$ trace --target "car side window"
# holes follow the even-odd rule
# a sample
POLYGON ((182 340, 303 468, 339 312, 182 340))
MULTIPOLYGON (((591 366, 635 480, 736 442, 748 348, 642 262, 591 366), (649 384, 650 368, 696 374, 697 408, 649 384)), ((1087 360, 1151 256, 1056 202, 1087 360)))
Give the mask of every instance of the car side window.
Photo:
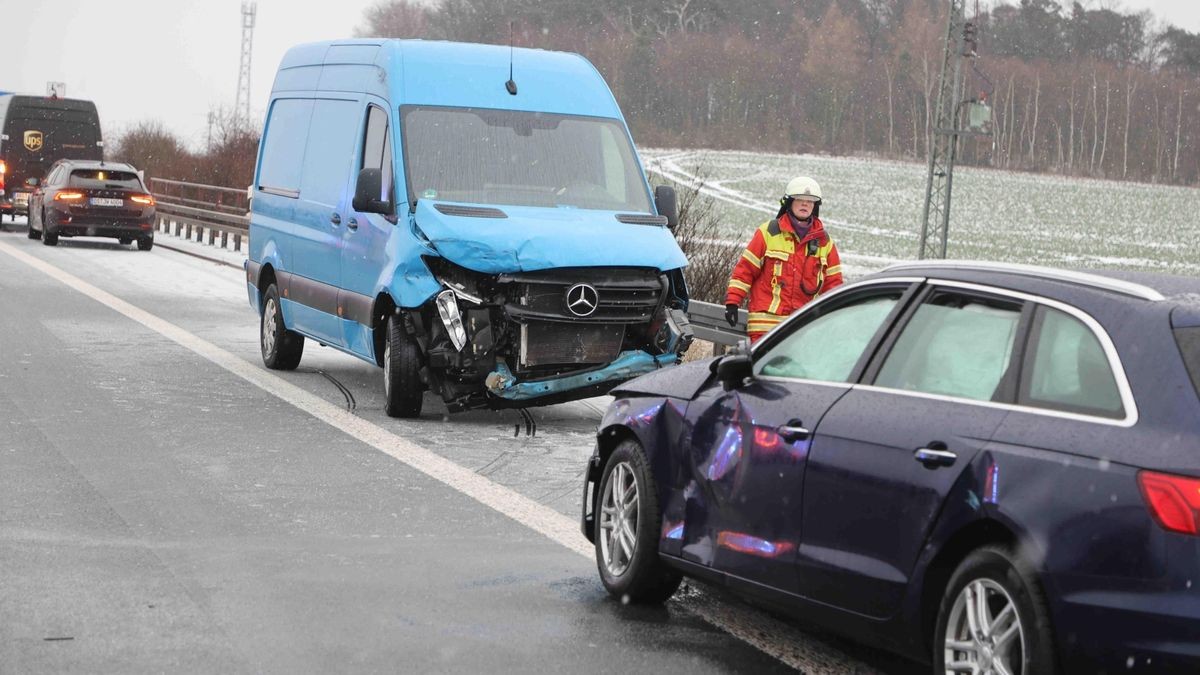
POLYGON ((904 289, 897 288, 864 297, 860 296, 828 311, 823 311, 792 329, 791 333, 754 360, 754 375, 796 378, 832 382, 847 382, 862 353, 900 299, 904 289))
POLYGON ((1018 302, 946 291, 935 291, 919 306, 892 347, 874 382, 876 386, 987 401, 995 397, 1011 363, 1015 338, 1020 322, 1022 305, 1018 302))
POLYGON ((376 106, 369 106, 367 125, 364 138, 361 165, 363 169, 372 168, 381 170, 382 193, 379 197, 380 201, 391 202, 394 182, 393 173, 392 148, 390 138, 387 114, 383 109, 376 106))
POLYGON ((1027 361, 1027 373, 1023 374, 1018 401, 1022 405, 1117 418, 1123 417, 1124 411, 1121 395, 1105 351, 1095 333, 1080 320, 1062 311, 1047 307, 1041 307, 1035 320, 1027 361))

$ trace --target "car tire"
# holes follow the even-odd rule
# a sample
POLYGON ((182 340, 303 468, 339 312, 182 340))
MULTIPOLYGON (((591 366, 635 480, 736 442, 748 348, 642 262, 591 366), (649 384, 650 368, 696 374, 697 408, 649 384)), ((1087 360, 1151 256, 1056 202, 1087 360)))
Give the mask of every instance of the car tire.
POLYGON ((49 232, 43 230, 42 237, 42 243, 47 246, 56 246, 58 242, 58 234, 49 232))
POLYGON ((153 238, 147 237, 142 237, 137 239, 137 246, 140 251, 150 251, 153 247, 154 243, 153 238))
POLYGON ((609 593, 625 602, 641 604, 661 604, 672 596, 682 582, 682 575, 662 562, 657 552, 662 523, 656 483, 641 445, 635 440, 626 440, 617 447, 606 463, 595 507, 595 555, 602 582, 609 593))
POLYGON ((1006 546, 986 546, 970 553, 958 567, 951 578, 940 605, 933 649, 934 672, 971 671, 988 673, 999 672, 994 664, 1001 662, 1010 673, 1033 673, 1051 675, 1058 672, 1054 649, 1048 604, 1032 569, 1006 546), (973 635, 971 626, 978 626, 973 635))
POLYGON ((421 363, 419 349, 413 340, 405 333, 401 316, 392 314, 387 324, 383 358, 385 405, 385 412, 389 417, 410 418, 419 417, 422 409, 424 385, 420 379, 421 363))
POLYGON ((279 300, 277 286, 272 282, 264 293, 262 313, 260 320, 260 344, 263 361, 267 368, 277 370, 294 370, 299 364, 303 355, 304 340, 303 336, 286 328, 279 300))
POLYGON ((32 240, 36 240, 41 238, 41 233, 33 228, 32 222, 32 218, 29 218, 29 222, 27 230, 27 237, 32 240))

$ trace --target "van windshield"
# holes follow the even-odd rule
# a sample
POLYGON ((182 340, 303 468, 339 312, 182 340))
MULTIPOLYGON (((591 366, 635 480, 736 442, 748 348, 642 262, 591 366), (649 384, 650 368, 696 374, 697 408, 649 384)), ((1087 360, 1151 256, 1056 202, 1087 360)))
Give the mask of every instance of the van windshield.
POLYGON ((614 119, 504 110, 418 106, 401 106, 401 115, 409 204, 421 198, 473 203, 651 212, 649 196, 624 125, 614 119))

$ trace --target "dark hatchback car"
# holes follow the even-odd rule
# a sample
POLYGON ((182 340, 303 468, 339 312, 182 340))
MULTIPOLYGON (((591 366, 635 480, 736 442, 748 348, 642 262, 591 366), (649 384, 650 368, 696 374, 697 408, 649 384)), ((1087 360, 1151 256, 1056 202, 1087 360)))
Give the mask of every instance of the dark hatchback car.
POLYGON ((139 250, 151 250, 154 240, 155 200, 146 189, 135 168, 128 164, 85 160, 60 160, 52 165, 42 183, 36 186, 30 200, 28 237, 32 239, 41 239, 46 246, 56 246, 59 238, 80 236, 115 238, 124 246, 136 241, 139 250))
POLYGON ((1200 672, 1200 279, 1150 275, 1086 274, 990 263, 913 263, 896 266, 837 290, 796 314, 744 354, 657 371, 619 387, 601 425, 585 483, 583 530, 595 543, 601 580, 611 593, 634 601, 663 602, 686 574, 730 587, 808 621, 933 665, 937 673, 1053 673, 1200 672))

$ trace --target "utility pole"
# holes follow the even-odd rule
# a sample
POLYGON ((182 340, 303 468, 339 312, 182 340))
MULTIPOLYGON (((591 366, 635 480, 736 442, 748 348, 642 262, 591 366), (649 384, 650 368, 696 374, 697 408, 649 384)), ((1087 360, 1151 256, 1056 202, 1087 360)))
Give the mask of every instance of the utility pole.
POLYGON ((242 6, 242 33, 241 52, 238 85, 234 114, 236 119, 247 126, 250 118, 250 87, 252 40, 256 14, 256 3, 243 1, 242 6))
POLYGON ((963 100, 963 75, 962 68, 964 60, 976 57, 976 26, 964 19, 964 0, 949 0, 950 8, 947 26, 943 63, 939 80, 933 129, 928 161, 926 189, 919 243, 918 258, 936 257, 945 259, 947 251, 949 219, 954 166, 959 135, 990 135, 991 114, 985 100, 963 100), (963 104, 969 105, 969 129, 960 129, 961 111, 963 104), (929 241, 932 222, 934 241, 929 241))

